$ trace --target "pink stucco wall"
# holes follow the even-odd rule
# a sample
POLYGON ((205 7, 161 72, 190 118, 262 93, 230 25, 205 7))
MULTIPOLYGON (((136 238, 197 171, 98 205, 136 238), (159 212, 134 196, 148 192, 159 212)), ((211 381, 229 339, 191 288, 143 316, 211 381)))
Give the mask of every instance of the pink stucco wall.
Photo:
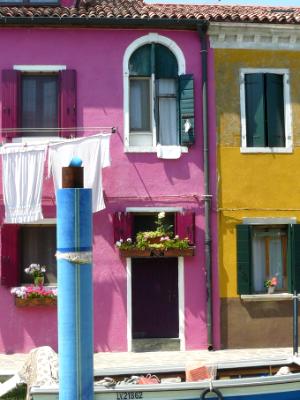
MULTIPOLYGON (((94 215, 94 299, 95 351, 127 351, 126 270, 125 261, 119 257, 113 242, 112 213, 133 206, 182 207, 196 211, 196 233, 197 249, 195 257, 186 258, 184 268, 185 290, 185 332, 187 349, 206 348, 207 341, 206 322, 206 293, 204 247, 204 214, 202 197, 203 191, 202 113, 201 94, 201 64, 199 38, 196 32, 155 31, 175 41, 184 53, 186 60, 186 72, 194 74, 195 84, 196 144, 178 160, 158 160, 155 154, 126 154, 123 150, 123 82, 122 65, 124 53, 130 42, 150 32, 142 30, 59 29, 7 28, 0 31, 0 54, 4 55, 0 60, 0 69, 10 69, 16 64, 25 65, 30 64, 63 65, 77 70, 78 126, 117 126, 117 133, 113 135, 111 144, 112 156, 112 166, 104 170, 104 187, 107 209, 94 215)), ((20 309, 15 307, 13 298, 8 289, 0 286, 0 352, 23 352, 40 345, 49 345, 57 349, 56 309, 20 309)), ((44 179, 43 201, 45 217, 55 217, 55 201, 52 181, 44 179)), ((213 274, 214 284, 217 289, 216 214, 213 210, 213 274)), ((214 337, 218 347, 219 333, 218 301, 214 307, 214 337)), ((211 170, 215 171, 215 137, 209 142, 213 153, 210 165, 211 170)), ((210 116, 210 134, 214 135, 214 112, 210 116)), ((215 195, 215 173, 213 172, 211 180, 211 193, 215 195)), ((215 301, 218 296, 218 290, 214 288, 215 301)), ((214 107, 213 97, 208 106, 214 107)), ((214 61, 210 55, 210 68, 214 61)), ((209 75, 211 83, 214 76, 209 75)), ((0 100, 2 95, 0 86, 0 100)))

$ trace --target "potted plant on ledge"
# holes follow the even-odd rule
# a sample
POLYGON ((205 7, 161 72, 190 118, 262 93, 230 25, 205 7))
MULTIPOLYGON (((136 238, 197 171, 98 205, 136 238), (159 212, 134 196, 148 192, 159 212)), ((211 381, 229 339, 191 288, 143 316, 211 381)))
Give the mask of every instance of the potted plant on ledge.
POLYGON ((32 276, 34 285, 23 286, 19 287, 15 287, 11 289, 11 294, 15 295, 15 303, 17 307, 38 306, 43 306, 56 305, 57 301, 57 288, 43 287, 44 281, 44 275, 46 271, 46 267, 38 264, 31 264, 29 267, 24 269, 25 273, 32 276))
POLYGON ((38 264, 30 264, 30 266, 24 270, 26 274, 27 274, 33 277, 34 285, 37 286, 43 286, 44 282, 44 275, 46 271, 46 267, 45 266, 41 266, 38 264))
POLYGON ((278 284, 278 280, 276 276, 275 276, 270 279, 265 281, 264 284, 264 285, 267 289, 268 290, 268 294, 273 294, 275 291, 276 287, 278 284))

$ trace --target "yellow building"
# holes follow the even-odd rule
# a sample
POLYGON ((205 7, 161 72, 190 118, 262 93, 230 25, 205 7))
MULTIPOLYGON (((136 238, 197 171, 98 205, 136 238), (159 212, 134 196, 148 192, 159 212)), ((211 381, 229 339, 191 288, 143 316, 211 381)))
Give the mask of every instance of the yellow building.
POLYGON ((292 346, 292 309, 292 292, 300 291, 300 186, 300 28, 266 25, 228 24, 210 27, 211 44, 214 48, 216 93, 216 129, 218 140, 218 204, 219 226, 219 271, 221 306, 221 347, 226 348, 292 346), (265 285, 276 283, 269 290, 265 285), (267 293, 274 290, 274 294, 267 293))

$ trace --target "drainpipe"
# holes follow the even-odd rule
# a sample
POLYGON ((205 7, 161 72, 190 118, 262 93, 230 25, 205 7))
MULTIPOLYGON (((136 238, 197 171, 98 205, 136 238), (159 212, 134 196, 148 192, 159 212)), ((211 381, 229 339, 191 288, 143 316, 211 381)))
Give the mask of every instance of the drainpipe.
POLYGON ((212 319, 212 273, 211 250, 211 230, 210 225, 211 203, 211 199, 212 197, 210 193, 209 182, 209 149, 208 126, 208 95, 207 72, 207 66, 208 62, 207 60, 208 48, 207 37, 206 35, 208 27, 208 22, 206 25, 202 24, 197 27, 201 45, 202 80, 202 95, 203 131, 203 158, 204 166, 203 164, 204 178, 204 195, 203 193, 205 220, 205 254, 206 276, 207 298, 207 342, 208 350, 213 350, 212 319))

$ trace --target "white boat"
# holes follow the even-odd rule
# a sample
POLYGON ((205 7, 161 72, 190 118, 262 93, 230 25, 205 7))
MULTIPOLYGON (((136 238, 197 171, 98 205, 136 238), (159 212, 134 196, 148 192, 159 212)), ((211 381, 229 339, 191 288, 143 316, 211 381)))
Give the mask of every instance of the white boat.
MULTIPOLYGON (((215 399, 238 400, 300 400, 300 360, 297 356, 289 359, 271 360, 256 360, 244 362, 229 362, 217 365, 217 371, 215 379, 207 379, 195 382, 164 383, 143 385, 139 384, 117 384, 111 387, 107 387, 94 383, 94 400, 134 400, 138 399, 151 400, 190 400, 215 399), (285 375, 278 374, 279 369, 284 366, 288 367, 291 372, 285 375)), ((115 380, 122 380, 125 375, 130 375, 154 373, 159 377, 184 377, 184 370, 180 368, 166 368, 154 369, 149 368, 141 369, 134 368, 105 370, 105 374, 97 372, 96 380, 104 376, 113 376, 115 380)), ((31 387, 31 395, 33 400, 58 400, 59 386, 50 387, 31 387)))

